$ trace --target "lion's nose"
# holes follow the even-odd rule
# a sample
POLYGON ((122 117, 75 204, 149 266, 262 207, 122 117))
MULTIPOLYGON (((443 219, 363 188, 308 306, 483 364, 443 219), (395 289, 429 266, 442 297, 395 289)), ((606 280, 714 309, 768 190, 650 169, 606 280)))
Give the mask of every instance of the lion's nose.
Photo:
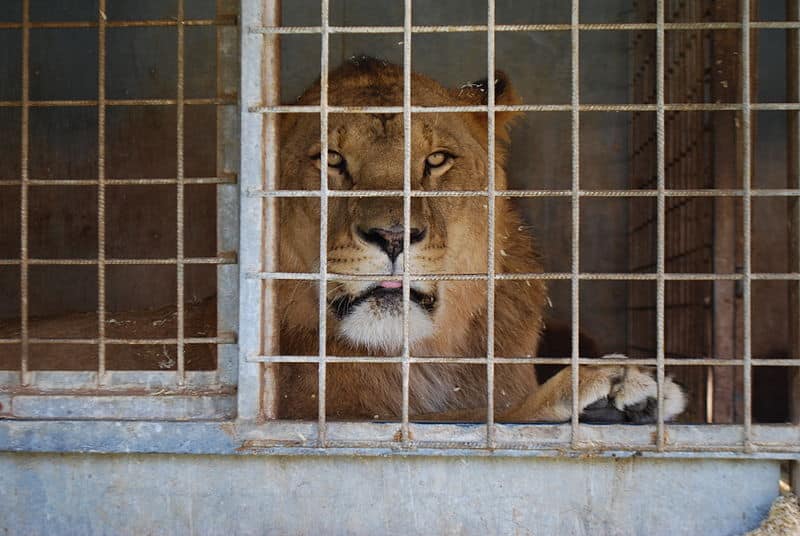
MULTIPOLYGON (((357 227, 359 236, 365 241, 376 245, 384 251, 390 258, 392 263, 403 250, 404 242, 404 228, 400 225, 395 225, 387 228, 381 228, 373 227, 366 230, 357 227)), ((421 241, 425 237, 426 229, 410 228, 410 243, 413 244, 421 241)))

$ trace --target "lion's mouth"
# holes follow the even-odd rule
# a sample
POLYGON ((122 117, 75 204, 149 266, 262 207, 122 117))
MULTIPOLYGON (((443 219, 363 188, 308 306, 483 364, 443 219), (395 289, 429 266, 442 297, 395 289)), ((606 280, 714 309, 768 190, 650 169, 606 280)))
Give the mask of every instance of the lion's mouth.
MULTIPOLYGON (((356 296, 348 295, 341 295, 331 300, 329 305, 337 318, 342 319, 351 313, 355 308, 364 303, 371 302, 374 306, 384 310, 395 311, 400 315, 402 311, 402 287, 392 287, 378 285, 370 288, 356 296)), ((410 288, 410 299, 412 303, 416 304, 428 314, 432 314, 436 306, 436 294, 429 294, 410 288)))

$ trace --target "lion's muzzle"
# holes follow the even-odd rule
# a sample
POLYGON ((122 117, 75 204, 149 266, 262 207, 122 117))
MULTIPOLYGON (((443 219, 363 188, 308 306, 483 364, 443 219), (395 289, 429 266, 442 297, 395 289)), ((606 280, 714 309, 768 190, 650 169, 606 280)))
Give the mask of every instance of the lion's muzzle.
MULTIPOLYGON (((363 304, 380 311, 402 315, 402 283, 399 287, 393 286, 384 286, 379 284, 368 289, 357 296, 345 295, 338 296, 330 301, 330 308, 340 320, 351 314, 355 309, 363 304)), ((427 294, 411 287, 410 292, 410 301, 417 305, 426 313, 430 315, 434 312, 437 300, 435 293, 427 294)))

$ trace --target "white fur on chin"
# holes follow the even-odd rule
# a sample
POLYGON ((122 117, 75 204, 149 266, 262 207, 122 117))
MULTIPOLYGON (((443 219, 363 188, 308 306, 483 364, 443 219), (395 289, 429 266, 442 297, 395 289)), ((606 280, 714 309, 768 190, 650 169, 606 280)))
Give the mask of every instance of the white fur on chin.
MULTIPOLYGON (((357 306, 345 317, 341 321, 339 327, 339 335, 351 343, 371 350, 389 353, 398 354, 402 351, 403 343, 403 331, 402 312, 394 308, 384 309, 376 308, 368 301, 357 306)), ((431 336, 434 330, 433 321, 418 305, 411 303, 409 310, 409 344, 413 344, 431 336)))

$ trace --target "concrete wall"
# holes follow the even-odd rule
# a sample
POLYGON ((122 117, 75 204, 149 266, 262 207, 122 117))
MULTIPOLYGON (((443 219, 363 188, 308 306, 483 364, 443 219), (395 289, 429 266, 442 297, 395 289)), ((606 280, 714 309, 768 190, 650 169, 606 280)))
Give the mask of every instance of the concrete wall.
POLYGON ((756 527, 777 495, 778 463, 769 461, 704 460, 463 458, 245 457, 131 455, 41 455, 7 454, 0 456, 0 533, 5 535, 98 534, 130 535, 157 534, 239 535, 260 534, 395 534, 644 535, 676 535, 733 536, 756 527))

